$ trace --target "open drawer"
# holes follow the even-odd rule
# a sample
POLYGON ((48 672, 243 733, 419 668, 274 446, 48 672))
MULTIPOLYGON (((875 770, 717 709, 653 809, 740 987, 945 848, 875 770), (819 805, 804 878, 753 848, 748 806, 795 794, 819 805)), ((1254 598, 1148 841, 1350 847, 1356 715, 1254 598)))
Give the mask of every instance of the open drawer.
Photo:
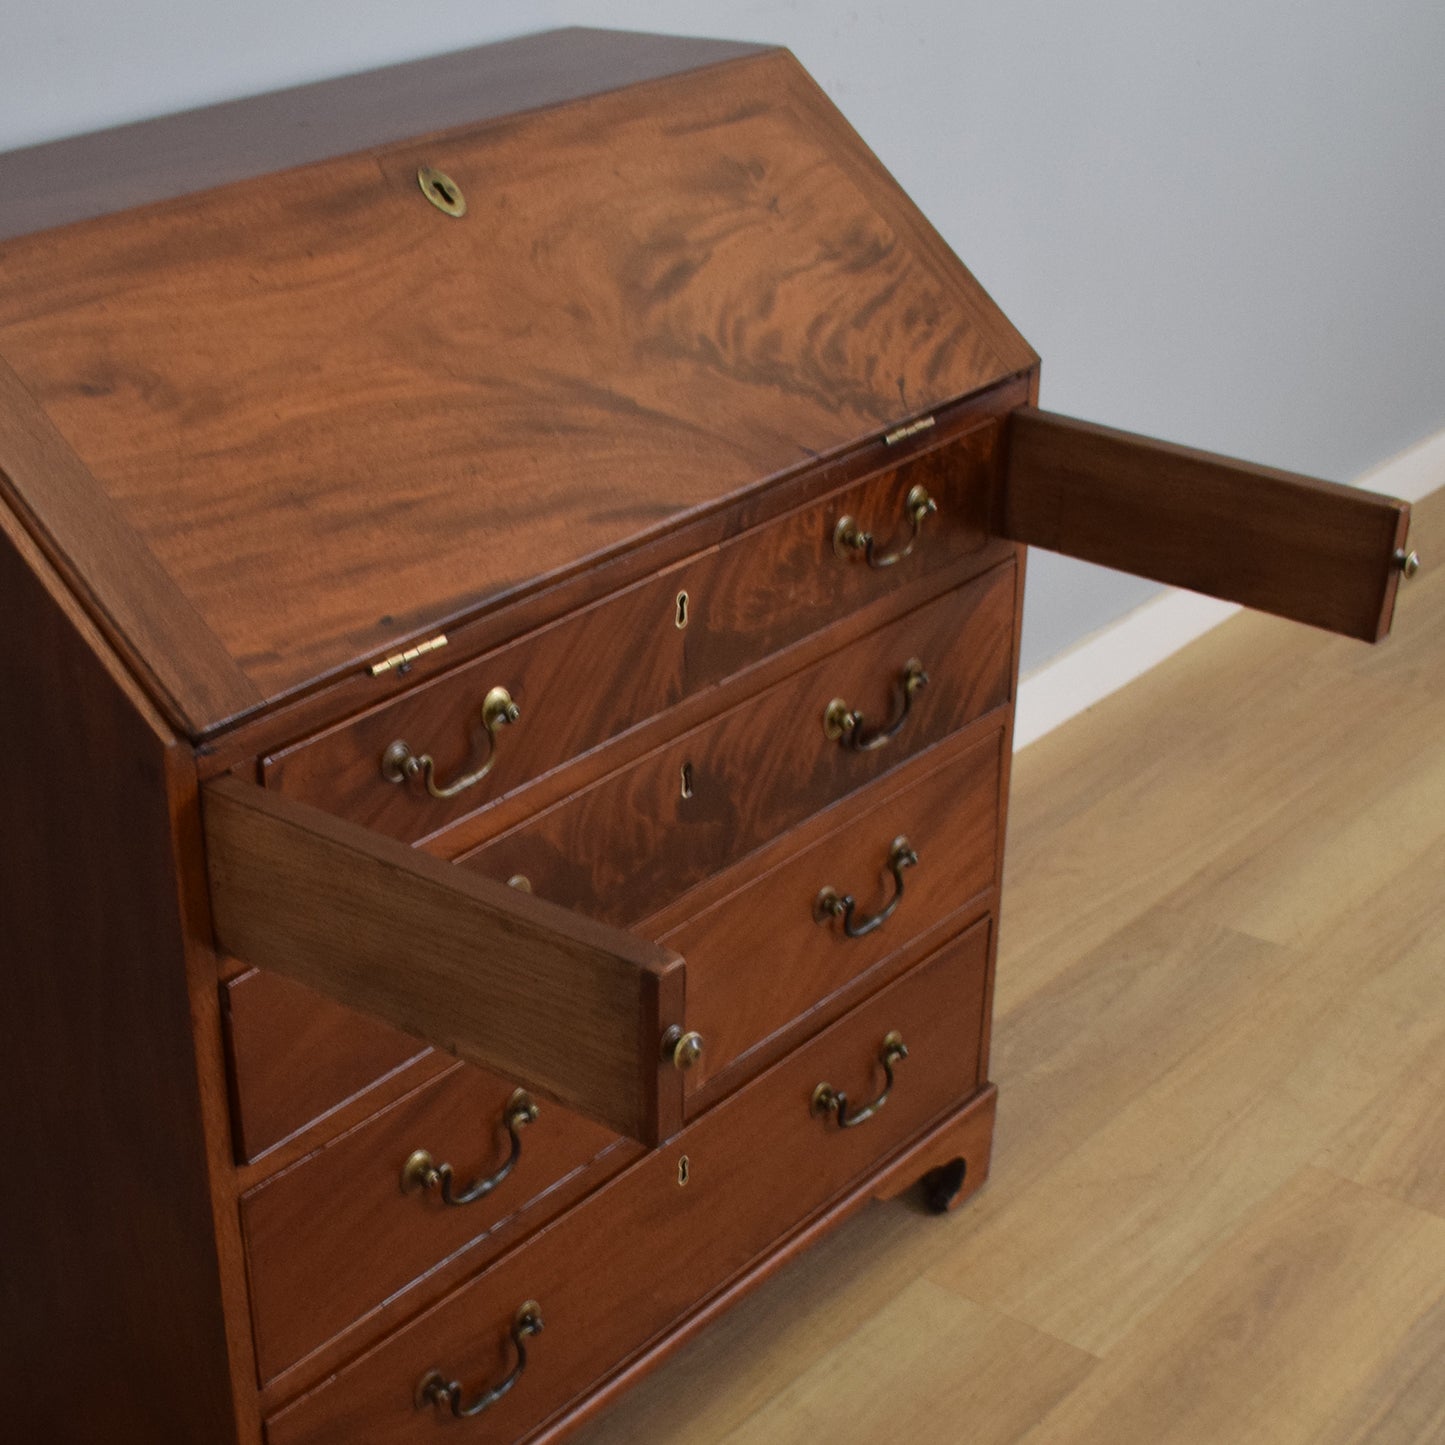
POLYGON ((685 963, 665 948, 506 886, 232 776, 205 785, 203 813, 215 930, 219 946, 250 964, 277 971, 473 1063, 482 1064, 650 1146, 668 1137, 682 1125, 682 1076, 663 1044, 670 1028, 681 1029, 685 963))

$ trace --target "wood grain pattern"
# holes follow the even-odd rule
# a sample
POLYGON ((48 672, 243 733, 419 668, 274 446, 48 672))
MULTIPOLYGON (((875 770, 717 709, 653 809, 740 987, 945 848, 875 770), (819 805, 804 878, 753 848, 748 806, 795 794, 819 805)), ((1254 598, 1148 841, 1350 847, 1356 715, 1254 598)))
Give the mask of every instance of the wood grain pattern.
POLYGON ((1000 733, 966 747, 933 750, 926 769, 910 787, 879 796, 880 784, 837 817, 838 828, 658 940, 688 958, 687 1026, 702 1033, 708 1047, 684 1080, 690 1117, 759 1068, 754 1051, 786 1029, 797 1040, 799 1025, 816 1027, 817 1014, 838 991, 878 987, 908 959, 911 947, 993 886, 996 855, 996 803, 1000 769, 1000 733), (825 885, 856 893, 859 919, 885 905, 895 887, 885 865, 893 838, 906 834, 920 861, 904 873, 905 893, 898 910, 880 929, 861 938, 846 938, 837 922, 821 926, 812 914, 816 896, 825 885))
POLYGON ((894 622, 618 772, 462 858, 462 865, 501 880, 522 873, 539 895, 609 922, 629 923, 659 910, 675 897, 832 802, 884 773, 1007 699, 1012 673, 1014 571, 1012 562, 894 622), (871 752, 850 752, 824 735, 822 714, 837 695, 881 724, 897 708, 896 683, 909 659, 923 660, 931 681, 915 695, 905 726, 889 744, 871 752), (683 769, 689 769, 691 795, 683 797, 683 769))
POLYGON ((227 1235, 212 1197, 198 1052, 214 1053, 214 1041, 192 1039, 208 1014, 192 1015, 181 886, 187 758, 9 514, 0 507, 0 723, 9 742, 0 760, 0 793, 4 799, 4 865, 0 870, 4 997, 0 1013, 0 1094, 10 1166, 0 1181, 0 1342, 0 1390, 7 1434, 65 1445, 151 1445, 160 1440, 238 1441, 238 1420, 254 1419, 254 1403, 232 1395, 231 1351, 245 1345, 244 1320, 221 1257, 227 1235), (226 1307, 238 1329, 228 1336, 226 1307))
POLYGON ((473 1062, 481 1062, 644 1143, 658 1141, 660 1095, 677 1089, 675 1072, 661 1067, 657 1047, 664 1029, 680 1015, 683 964, 665 950, 366 832, 311 808, 231 778, 205 785, 204 820, 216 933, 221 946, 244 960, 285 974, 473 1062))
POLYGON ((866 1232, 870 1240, 927 1239, 928 1231, 919 1229, 918 1209, 877 1210, 864 1207, 877 1197, 894 1198, 918 1182, 918 1169, 948 1159, 963 1159, 968 1167, 960 1197, 969 1198, 987 1181, 998 1093, 990 1084, 961 1109, 947 1116, 882 1170, 788 1237, 782 1250, 759 1263, 628 1366, 559 1422, 556 1438, 572 1438, 568 1432, 603 1418, 576 1438, 630 1445, 632 1441, 670 1439, 687 1430, 708 1441, 717 1438, 720 1420, 736 1423, 749 1417, 775 1381, 785 1379, 853 1333, 871 1303, 889 1292, 856 1263, 857 1243, 840 1247, 839 1238, 866 1232), (724 1388, 714 1391, 712 1378, 698 1378, 698 1389, 667 1395, 643 1378, 681 1347, 685 1358, 676 1371, 691 1374, 686 1358, 722 1339, 735 1347, 735 1366, 724 1388), (785 1269, 784 1279, 770 1286, 767 1281, 785 1269), (706 1329, 708 1343, 697 1343, 697 1336, 706 1329), (621 1408, 617 1401, 631 1391, 621 1408))
POLYGON ((744 1421, 729 1437, 738 1445, 814 1445, 822 1439, 842 1442, 897 1439, 935 1440, 944 1421, 953 1421, 971 1445, 1011 1445, 1088 1374, 1094 1358, 1045 1334, 921 1279, 912 1283, 775 1398, 744 1421), (855 1379, 871 1375, 878 1356, 900 1356, 906 1363, 896 1376, 897 1389, 861 1400, 853 1386, 855 1379), (1010 1388, 1000 1391, 993 1382, 1006 1377, 1010 1388))
MULTIPOLYGON (((1445 1014, 1436 1018, 1440 1026, 1418 1051, 1413 1067, 1395 1090, 1377 1099, 1324 1151, 1319 1162, 1355 1182, 1445 1218, 1445 1014)), ((1433 860, 1445 877, 1445 847, 1437 847, 1433 860)), ((1431 795, 1438 800, 1442 790, 1438 784, 1431 795)))
POLYGON ((261 702, 261 697, 119 510, 97 487, 91 474, 7 364, 0 357, 0 499, 7 500, 81 596, 91 599, 94 620, 127 660, 149 682, 154 698, 173 726, 184 727, 187 697, 218 720, 248 711, 261 702))
MULTIPOLYGON (((1387 1363, 1421 1324, 1440 1339, 1440 1278, 1445 1269, 1445 1220, 1418 1212, 1320 1171, 1304 1170, 1267 1202, 1219 1255, 1187 1283, 1169 1309, 1145 1320, 1126 1367, 1101 1366, 1023 1440, 1031 1445, 1064 1438, 1079 1445, 1115 1445, 1123 1419, 1134 1438, 1164 1445, 1188 1445, 1207 1439, 1229 1439, 1243 1445, 1276 1445, 1332 1438, 1326 1429, 1389 1372, 1387 1363), (1193 1369, 1181 1371, 1176 1362, 1184 1339, 1192 1340, 1193 1369), (1320 1320, 1347 1321, 1346 1327, 1323 1331, 1320 1320)), ((1409 1429, 1399 1437, 1424 1444, 1431 1435, 1409 1429)))
MULTIPOLYGON (((233 1167, 237 1194, 253 1188, 303 1160, 334 1138, 356 1127, 427 1082, 448 1073, 458 1063, 451 1055, 429 1049, 421 1057, 388 1074, 383 1075, 318 1116, 253 1162, 239 1162, 233 1167)), ((307 989, 311 998, 324 1002, 323 996, 307 989)), ((349 1017, 359 1017, 351 1010, 342 1010, 349 1017)))
POLYGON ((252 969, 223 985, 223 1012, 238 1161, 255 1161, 317 1120, 429 1051, 427 1043, 345 1006, 276 972, 252 969))
MULTIPOLYGON (((0 351, 252 684, 270 701, 383 652, 395 641, 527 592, 917 415, 1028 369, 1034 358, 943 247, 918 240, 927 229, 782 51, 726 65, 73 227, 58 248, 42 236, 0 244, 8 284, 0 298, 0 351), (467 219, 454 222, 428 206, 415 181, 419 163, 443 166, 472 198, 467 219)), ((197 731, 220 720, 202 696, 180 699, 197 731)))
MULTIPOLYGON (((40 1242, 0 1315, 8 1344, 25 1292, 59 1294, 2 1378, 31 1386, 56 1359, 86 1375, 78 1437, 257 1443, 265 1412, 273 1445, 432 1437, 415 1382, 430 1367, 482 1384, 507 1371, 506 1321, 519 1298, 542 1296, 550 1324, 525 1382, 481 1422, 480 1438, 566 1431, 867 1198, 893 1198, 920 1170, 964 1163, 961 1198, 983 1182, 994 1116, 988 1069, 997 889, 1023 565, 1011 538, 1149 557, 1170 575, 1368 637, 1388 626, 1404 506, 1026 411, 998 438, 1005 396, 1036 395, 1034 356, 789 55, 761 51, 602 94, 630 66, 674 66, 685 49, 609 42, 587 61, 575 40, 555 42, 551 98, 582 97, 515 116, 528 76, 484 99, 476 120, 282 173, 0 244, 1 480, 16 509, 0 591, 35 634, 3 645, 21 664, 8 780, 35 848, 0 885, 0 904, 22 906, 21 1027, 80 1040, 63 1070, 23 1037, 0 1071, 53 1092, 20 1139, 23 1161, 73 1143, 77 1176, 115 1193, 109 1216, 89 1196, 0 1198, 0 1223, 40 1242), (504 655, 544 660, 524 685, 576 704, 539 747, 495 806, 397 826, 398 837, 452 853, 489 838, 472 862, 619 921, 697 904, 688 943, 715 965, 688 1000, 681 958, 232 775, 198 796, 194 758, 121 674, 127 665, 223 775, 319 734, 285 758, 339 812, 362 790, 324 766, 360 698, 372 764, 398 716, 425 722, 452 685, 355 687, 362 663, 460 621, 468 684, 504 655), (371 1094, 343 1050, 296 1092, 302 1130, 271 1159, 230 1167, 211 936, 227 947, 503 1073, 487 1084, 432 1053, 371 1094), (908 928, 839 970, 737 911, 783 916, 799 869, 864 863, 862 835, 822 843, 865 815, 901 832, 906 761, 972 755, 987 761, 968 781, 942 767, 921 818, 967 820, 954 871, 914 893, 908 928), (604 1119, 548 1152, 515 1215, 438 1213, 435 1234, 395 1214, 397 1160, 418 1126, 464 1129, 508 1088, 509 1079, 604 1119), (827 555, 832 505, 873 509, 920 475, 964 493, 911 571, 878 578, 827 555), (898 743, 862 758, 820 744, 820 709, 837 694, 879 721, 909 655, 934 674, 898 743), (660 1060, 659 1036, 690 1004, 736 1067, 703 1081, 684 1129, 684 1078, 660 1060), (859 1102, 877 1093, 881 1035, 898 1026, 912 1047, 885 1111, 847 1132, 807 1109, 823 1077, 859 1102), (415 183, 422 161, 448 168, 472 201, 465 223, 429 210, 415 183), (634 645, 683 577, 699 624, 654 650, 634 645), (878 440, 894 423, 937 411, 939 448, 878 440), (77 864, 104 877, 47 936, 33 920, 71 907, 77 864), (601 603, 570 633, 557 619, 634 587, 621 612, 601 603), (51 747, 82 761, 54 785, 51 747)), ((974 1411, 995 1438, 1061 1423, 1103 1436, 1118 1409, 1167 1439, 1155 1401, 1175 1368, 1159 1315, 1216 1267, 1203 1314, 1236 1297, 1239 1261, 1271 1260, 1264 1300, 1289 1336, 1379 1275, 1401 1320, 1378 1366, 1329 1346, 1324 1410, 1259 1412, 1271 1441, 1299 1415, 1349 1441, 1403 1415, 1432 1426, 1439 1400, 1419 1378, 1440 1327, 1400 1260, 1434 1256, 1428 1150, 1438 1122, 1417 1096, 1393 1129, 1365 1105, 1383 1067, 1402 1079, 1439 1043, 1438 890, 1414 904, 1441 861, 1396 777, 1389 797, 1412 832, 1388 886, 1369 881, 1373 817, 1285 819, 1309 785, 1271 781, 1350 741, 1338 773, 1356 782, 1380 762, 1359 736, 1386 733, 1427 792, 1439 776, 1438 673, 1423 672, 1389 709, 1342 702, 1241 770, 1269 820, 1224 827, 1259 859, 1329 859, 1328 883, 1291 895, 1275 871, 1205 861, 1188 808, 1159 820, 1127 885, 1082 887, 1103 834, 1074 776, 1053 799, 1081 906, 1061 922, 1056 888, 1022 913, 1028 967, 999 997, 1049 1041, 1023 1076, 1018 1178, 1054 1194, 1002 1216, 1013 1180, 982 1199, 967 1235, 919 1234, 905 1248, 903 1317, 1002 1319, 1038 1371, 1028 1390, 974 1411), (1313 1279, 1362 1200, 1374 1254, 1313 1279), (1143 1032, 1153 1045, 1123 1082, 1085 1048, 1096 1033, 1127 1058, 1143 1032), (1160 985, 1161 962, 1199 971, 1181 1003, 1160 985), (1330 1216, 1326 1239, 1295 1248, 1299 1222, 1330 1216)), ((846 1398, 863 1347, 832 1328, 801 1352, 815 1377, 750 1425, 781 1439, 899 1413, 846 1398)), ((273 106, 280 130, 236 141, 221 165, 288 143, 314 97, 273 106)), ((1196 1436, 1226 1419, 1218 1383, 1196 1370, 1182 1413, 1196 1436)), ((1136 748, 1104 814, 1132 828, 1148 813, 1136 748)), ((365 125, 388 126, 412 78, 380 82, 365 125)), ((1259 681, 1232 694, 1240 718, 1277 713, 1259 681)), ((445 112, 472 62, 434 67, 445 112)), ((1267 1350, 1217 1380, 1273 1381, 1267 1350)), ((928 1419, 918 1369, 901 1377, 915 1419, 928 1419)), ((261 1063, 271 1088, 289 1065, 283 1048, 261 1063)), ((115 186, 156 184, 148 162, 115 186)))
MULTIPOLYGON (((1315 1155, 1349 1095, 1350 1070, 1335 1036, 1326 1049, 1311 1042, 1297 1052, 1277 1046, 1292 1004, 1274 970, 1287 970, 1293 959, 1275 954, 1254 962, 1250 1019, 1237 1021, 1215 1046, 1203 1042, 1162 1077, 1150 1079, 1147 1058, 1134 1096, 1089 1134, 1086 1147, 1056 1148, 1043 1173, 1049 1184, 1013 1210, 1009 1219, 977 1220, 974 1235, 929 1277, 1095 1355, 1112 1353, 1200 1261, 1221 1246, 1264 1198, 1315 1155)), ((1317 1026, 1328 1028, 1323 1000, 1316 1000, 1317 1026)))
MULTIPOLYGON (((521 1131, 522 1150, 515 1168, 493 1192, 469 1205, 448 1207, 434 1192, 404 1194, 398 1186, 404 1162, 419 1147, 454 1166, 458 1188, 495 1171, 507 1158, 511 1143, 503 1122, 514 1082, 467 1065, 429 1083, 278 1177, 247 1193, 241 1200, 261 1377, 265 1382, 358 1321, 344 1347, 348 1355, 537 1228, 642 1153, 601 1126, 548 1102, 538 1104, 538 1117, 521 1131)), ((295 1394, 295 1377, 285 1387, 295 1394)))
POLYGON ((911 586, 918 578, 974 557, 980 571, 998 558, 987 534, 997 488, 997 422, 990 421, 945 444, 742 534, 659 575, 531 633, 363 715, 266 759, 265 784, 389 835, 416 841, 520 791, 531 782, 690 698, 739 675, 869 604, 911 586), (498 762, 486 781, 452 801, 431 799, 419 779, 399 787, 382 776, 379 759, 396 738, 434 755, 443 782, 483 763, 488 745, 477 721, 482 700, 493 685, 505 685, 523 716, 499 736, 498 762), (898 528, 913 486, 924 486, 939 505, 906 561, 880 571, 839 559, 831 543, 835 527, 845 515, 877 528, 882 549, 898 528))
MULTIPOLYGON (((755 527, 906 460, 911 453, 952 438, 1021 404, 1029 394, 1026 378, 1015 377, 941 409, 934 429, 890 447, 878 436, 803 471, 791 473, 723 508, 711 510, 580 572, 548 584, 496 611, 483 610, 447 627, 448 647, 424 656, 404 675, 398 668, 374 678, 367 667, 347 672, 206 739, 197 748, 198 768, 203 780, 237 769, 328 729, 339 718, 359 715, 516 638, 613 595, 674 565, 679 558, 695 557, 755 527)), ((914 589, 931 596, 946 588, 934 585, 952 572, 945 567, 833 624, 843 635, 861 635, 885 615, 904 610, 914 589)), ((968 555, 958 579, 1026 550, 995 536, 981 556, 968 555)), ((775 657, 759 663, 756 670, 766 681, 782 674, 775 657)), ((423 632, 403 640, 414 645, 436 634, 423 632)), ((638 746, 637 755, 648 750, 661 735, 638 746)), ((647 737, 646 727, 627 738, 647 737)))
POLYGON ((750 1445, 793 1428, 783 1402, 825 1409, 824 1421, 865 1417, 884 1400, 905 1416, 944 1420, 962 1388, 985 1424, 1027 1406, 1045 1420, 1031 1436, 1022 1418, 1006 1439, 1156 1445, 1161 1438, 1299 1445, 1436 1445, 1445 1411, 1435 1209, 1440 1149, 1439 1081, 1445 990, 1438 942, 1445 930, 1445 569, 1429 564, 1445 536, 1445 492, 1415 507, 1416 544, 1428 562, 1400 596, 1393 637, 1376 649, 1258 616, 1237 618, 1016 757, 993 1057, 1003 1088, 991 1184, 961 1214, 927 1228, 903 1210, 866 1211, 576 1437, 579 1445, 615 1445, 687 1434, 698 1445, 750 1445), (925 1377, 913 1366, 922 1345, 893 1304, 923 1275, 1009 1332, 1012 1307, 1025 1302, 1034 1323, 1062 1321, 1103 1355, 1062 1402, 1052 1373, 1013 1368, 982 1375, 960 1354, 925 1377), (843 1370, 854 1334, 873 1343, 866 1372, 843 1370), (1007 1255, 996 1263, 979 1235, 1007 1255))
POLYGON ((1141 575, 1372 642, 1388 633, 1399 575, 1393 554, 1404 544, 1411 514, 1407 503, 1365 492, 1069 419, 1023 407, 1010 416, 1004 531, 1015 540, 1141 575))
POLYGON ((973 563, 959 578, 980 574, 1006 555, 990 532, 1001 485, 998 461, 1002 419, 997 414, 811 504, 726 541, 707 556, 697 578, 692 608, 700 625, 687 639, 687 673, 692 686, 723 680, 790 646, 943 569, 973 563), (834 542, 835 530, 846 516, 875 537, 879 555, 911 546, 902 560, 881 569, 838 557, 834 542), (924 488, 937 507, 910 544, 907 500, 914 487, 924 488))
POLYGON ((987 931, 979 927, 849 1015, 804 1049, 572 1210, 562 1219, 268 1424, 269 1445, 323 1445, 353 1441, 361 1430, 375 1443, 432 1440, 438 1422, 411 1402, 416 1380, 433 1366, 481 1383, 510 1369, 505 1330, 518 1303, 537 1298, 547 1321, 522 1383, 475 1424, 478 1440, 513 1441, 529 1435, 675 1320, 727 1284, 804 1220, 977 1088, 977 1038, 987 931), (894 1026, 903 1030, 913 1047, 888 1107, 866 1126, 846 1131, 810 1115, 808 1101, 821 1073, 861 1099, 877 1089, 877 1041, 894 1026), (675 1261, 667 1269, 650 1269, 637 1253, 637 1239, 646 1238, 649 1258, 675 1261), (678 1187, 678 1162, 684 1151, 689 1157, 689 1184, 678 1187))
MULTIPOLYGON (((244 1153, 264 1170, 283 1169, 326 1141, 326 1120, 335 1117, 330 1133, 350 1128, 398 1093, 414 1087, 441 1065, 417 1039, 387 1027, 277 973, 252 969, 224 984, 230 1065, 238 1130, 246 1141, 244 1153), (378 1102, 367 1110, 365 1100, 374 1095, 378 1102)), ((703 932, 718 935, 729 960, 733 953, 719 929, 723 916, 744 913, 743 927, 761 927, 765 919, 749 917, 743 894, 754 880, 783 872, 794 855, 818 846, 857 813, 880 806, 895 789, 917 795, 930 791, 926 785, 959 751, 998 746, 984 740, 1003 720, 997 709, 935 749, 927 750, 874 784, 841 801, 634 926, 641 936, 665 942, 696 914, 703 932), (744 905, 737 910, 720 906, 735 897, 744 905)), ((874 977, 869 970, 836 988, 791 1030, 773 1034, 749 1054, 749 1073, 771 1064, 805 1032, 815 1031, 853 1006, 864 993, 924 955, 942 934, 990 908, 990 897, 973 897, 974 878, 966 877, 936 914, 942 921, 921 933, 911 927, 906 943, 887 952, 887 972, 874 977)), ((983 817, 973 817, 965 799, 934 788, 925 811, 951 808, 972 818, 965 840, 988 827, 983 817)), ((692 1111, 719 1096, 731 1080, 708 1067, 709 1081, 699 1087, 686 1080, 692 1111)), ((963 857, 947 862, 952 879, 969 866, 963 857)), ((997 886, 990 854, 989 871, 980 887, 997 886)), ((971 860, 969 845, 956 839, 952 845, 971 860)), ((699 996, 690 985, 688 1010, 693 1011, 699 996)), ((734 966, 720 955, 714 962, 721 970, 734 966)), ((689 957, 690 978, 697 961, 689 957)))
MULTIPOLYGON (((1445 987, 1428 975, 1429 937, 1439 906, 1439 841, 1414 856, 1360 840, 1410 826, 1390 795, 1403 773, 1438 801, 1445 778, 1437 759, 1445 692, 1433 684, 1381 714, 1378 695, 1349 674, 1390 660, 1327 637, 1297 639, 1296 661, 1269 666, 1267 642, 1288 634, 1257 621, 1260 645, 1232 669, 1234 678, 1280 696, 1257 714, 1250 696, 1220 683, 1226 652, 1200 679, 1200 691, 1157 702, 1165 717, 1140 720, 1149 737, 1176 737, 1179 751, 1203 751, 1213 792, 1220 792, 1222 732, 1201 736, 1198 696, 1231 697, 1231 720, 1247 715, 1271 729, 1231 766, 1218 811, 1191 797, 1200 781, 1181 765, 1175 804, 1200 837, 1201 854, 1163 866, 1140 887, 1155 894, 1154 915, 1130 922, 1128 893, 1109 898, 1116 931, 1092 954, 1056 943, 1049 964, 1023 953, 1000 1016, 997 1049, 1006 1062, 1017 1046, 1005 1018, 1038 1031, 1034 1069, 1013 1069, 1032 1128, 1020 1148, 1019 1180, 1035 1186, 1005 1217, 987 1219, 932 1277, 1097 1354, 1113 1354, 1195 1267, 1223 1244, 1257 1206, 1311 1160, 1373 1092, 1385 1089, 1436 1036, 1445 987), (1325 868, 1352 877, 1332 895, 1291 881, 1325 868), (1254 788, 1256 767, 1282 773, 1273 791, 1254 788), (1110 1066, 1141 1035, 1155 1046, 1110 1066), (1082 1018, 1099 1049, 1076 1047, 1082 1018), (1250 931, 1270 919, 1277 942, 1250 931), (1375 741, 1360 747, 1362 719, 1375 741)), ((1110 815, 1131 805, 1093 782, 1094 800, 1076 825, 1093 838, 1111 835, 1110 815)), ((1138 770, 1137 742, 1117 753, 1115 775, 1138 770)), ((1097 886, 1096 868, 1079 863, 1070 886, 1097 886)), ((1414 828, 1414 848, 1440 832, 1414 828)))
POLYGON ((204 190, 514 113, 561 104, 593 94, 755 54, 765 48, 740 42, 569 27, 196 109, 0 154, 0 240, 204 190))

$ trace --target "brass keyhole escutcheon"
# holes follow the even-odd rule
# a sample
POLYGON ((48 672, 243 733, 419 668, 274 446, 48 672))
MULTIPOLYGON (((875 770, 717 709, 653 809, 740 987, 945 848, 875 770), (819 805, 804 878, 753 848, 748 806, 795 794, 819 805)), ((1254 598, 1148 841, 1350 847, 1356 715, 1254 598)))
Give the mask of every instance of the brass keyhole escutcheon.
POLYGON ((445 173, 432 167, 424 166, 417 171, 418 179, 422 192, 437 209, 454 218, 460 218, 466 214, 467 204, 460 187, 445 173))
POLYGON ((690 1164, 689 1157, 685 1154, 679 1157, 677 1176, 679 1186, 684 1187, 689 1183, 690 1175, 690 1164))
POLYGON ((676 628, 680 630, 687 628, 689 617, 689 594, 685 589, 677 594, 676 604, 675 623, 676 628))
POLYGON ((680 795, 683 800, 690 800, 694 795, 693 766, 689 762, 683 764, 680 773, 680 795))

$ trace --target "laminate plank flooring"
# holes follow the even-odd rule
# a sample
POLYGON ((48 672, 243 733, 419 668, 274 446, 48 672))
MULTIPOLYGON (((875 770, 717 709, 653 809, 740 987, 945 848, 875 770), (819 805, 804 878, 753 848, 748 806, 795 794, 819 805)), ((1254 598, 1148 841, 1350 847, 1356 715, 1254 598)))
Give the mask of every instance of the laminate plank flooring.
POLYGON ((783 1272, 581 1435, 585 1445, 688 1439, 690 1445, 848 1444, 891 1437, 1011 1445, 1445 1445, 1445 491, 1417 507, 1413 539, 1427 565, 1401 596, 1393 638, 1374 649, 1255 615, 1238 617, 1019 755, 1015 767, 991 1068, 1001 1096, 992 1178, 957 1214, 934 1220, 914 1202, 872 1207, 783 1272))

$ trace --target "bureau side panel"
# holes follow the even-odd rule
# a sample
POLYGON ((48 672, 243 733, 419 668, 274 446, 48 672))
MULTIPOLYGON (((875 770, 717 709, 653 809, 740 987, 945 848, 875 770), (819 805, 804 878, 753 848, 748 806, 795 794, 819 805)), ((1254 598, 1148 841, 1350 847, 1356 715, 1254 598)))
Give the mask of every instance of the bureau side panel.
MULTIPOLYGON (((996 919, 991 935, 985 996, 984 1027, 981 1049, 980 1078, 985 1081, 989 1079, 997 962, 1004 907, 1004 879, 1008 815, 1019 691, 1019 677, 1028 547, 1019 543, 1016 547, 1015 589, 1008 701, 1003 748, 1003 765, 999 791, 995 885, 996 919)), ((1008 501, 1006 482, 1011 462, 1012 428, 1006 428, 999 460, 999 483, 995 492, 994 532, 1001 537, 1007 534, 1003 524, 1008 501)), ((1027 374, 1028 405, 1036 408, 1040 389, 1040 369, 1036 363, 1027 374)))
POLYGON ((182 897, 195 863, 183 861, 186 779, 193 769, 68 600, 9 514, 0 511, 0 985, 0 1241, 0 1433, 9 1439, 80 1445, 227 1445, 237 1439, 217 1237, 194 1030, 215 1027, 188 987, 182 897))

